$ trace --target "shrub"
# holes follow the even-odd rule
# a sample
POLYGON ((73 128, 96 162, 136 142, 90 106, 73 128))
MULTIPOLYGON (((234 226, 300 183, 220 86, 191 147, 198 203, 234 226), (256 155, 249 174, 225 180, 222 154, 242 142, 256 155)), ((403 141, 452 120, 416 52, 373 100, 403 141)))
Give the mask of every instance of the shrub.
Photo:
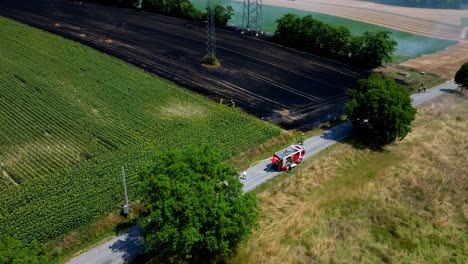
POLYGON ((220 61, 219 61, 214 53, 210 53, 203 57, 201 61, 202 63, 203 64, 215 66, 220 66, 220 61))
POLYGON ((214 15, 215 25, 222 26, 226 25, 228 21, 232 16, 234 13, 234 9, 230 5, 226 7, 224 7, 220 5, 215 5, 214 10, 214 15))

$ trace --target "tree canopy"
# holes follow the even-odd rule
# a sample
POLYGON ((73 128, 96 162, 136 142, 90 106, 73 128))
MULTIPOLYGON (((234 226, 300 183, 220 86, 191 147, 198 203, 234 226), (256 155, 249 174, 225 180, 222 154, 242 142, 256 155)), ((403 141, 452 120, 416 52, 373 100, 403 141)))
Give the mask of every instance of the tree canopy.
POLYGON ((0 263, 7 264, 25 263, 34 264, 39 264, 48 263, 49 259, 45 252, 45 248, 40 244, 36 241, 29 243, 25 243, 19 240, 8 237, 0 240, 0 263))
POLYGON ((215 25, 226 25, 228 21, 232 16, 234 13, 234 9, 230 5, 226 7, 219 5, 215 5, 214 8, 214 15, 215 25))
POLYGON ((403 139, 411 130, 411 123, 415 118, 416 110, 411 104, 411 99, 408 92, 403 86, 399 85, 392 79, 388 77, 384 78, 378 75, 372 75, 367 79, 363 79, 358 81, 355 88, 348 91, 348 95, 350 100, 345 106, 345 110, 348 117, 356 128, 360 129, 369 140, 373 143, 382 144, 388 144, 394 141, 398 138, 403 139))
MULTIPOLYGON (((206 13, 199 9, 189 0, 142 0, 142 9, 148 11, 182 18, 195 21, 202 21, 206 19, 206 13)), ((228 20, 231 18, 234 12, 233 8, 229 5, 226 7, 218 4, 214 6, 215 25, 219 26, 226 25, 228 20)), ((139 3, 139 0, 84 0, 86 1, 97 2, 127 7, 137 7, 139 3)))
POLYGON ((462 90, 464 89, 468 89, 468 62, 465 62, 457 72, 455 76, 455 82, 459 85, 462 90))
POLYGON ((316 54, 321 56, 339 59, 343 61, 348 62, 360 67, 367 68, 373 68, 390 61, 398 43, 394 40, 390 38, 390 32, 383 31, 375 32, 366 32, 361 36, 352 36, 350 30, 341 26, 334 26, 320 21, 309 15, 301 18, 293 14, 287 14, 277 20, 277 28, 275 32, 275 40, 281 44, 316 54))
POLYGON ((377 32, 366 32, 361 36, 353 38, 350 44, 351 59, 354 64, 360 66, 367 68, 374 68, 381 65, 383 63, 391 62, 393 52, 395 51, 398 44, 396 41, 390 38, 390 32, 384 31, 377 32))
POLYGON ((141 181, 142 200, 146 207, 149 221, 144 223, 145 229, 144 235, 148 252, 168 260, 176 261, 185 259, 195 263, 197 260, 206 261, 220 255, 225 255, 235 248, 239 242, 245 238, 256 224, 258 213, 257 202, 252 194, 243 194, 242 185, 235 170, 230 166, 223 163, 221 153, 209 146, 193 147, 180 151, 170 151, 160 156, 155 162, 154 167, 149 168, 141 173, 141 181))

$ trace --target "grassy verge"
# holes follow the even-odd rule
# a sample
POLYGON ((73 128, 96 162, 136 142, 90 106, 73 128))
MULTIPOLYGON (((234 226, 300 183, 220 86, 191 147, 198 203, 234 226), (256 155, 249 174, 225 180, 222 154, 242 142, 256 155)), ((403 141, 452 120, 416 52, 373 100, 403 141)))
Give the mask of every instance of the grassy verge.
POLYGON ((144 209, 140 203, 132 203, 130 206, 130 213, 126 217, 120 214, 121 210, 114 210, 108 214, 85 226, 80 227, 65 235, 63 235, 47 242, 45 245, 51 258, 51 263, 64 263, 80 253, 91 249, 93 246, 109 239, 123 230, 136 224, 141 213, 144 209))
POLYGON ((468 98, 456 95, 447 95, 420 108, 411 134, 401 142, 392 145, 379 152, 354 148, 351 140, 337 145, 322 155, 305 162, 291 173, 279 178, 257 193, 262 211, 260 225, 251 238, 240 247, 237 254, 230 259, 229 263, 308 263, 312 262, 359 263, 393 262, 416 263, 466 263, 468 259, 467 249, 468 241, 468 202, 466 194, 468 171, 466 166, 468 142, 468 98))
MULTIPOLYGON (((263 30, 267 32, 274 32, 276 29, 276 20, 288 13, 292 13, 301 16, 311 15, 315 18, 330 24, 347 27, 355 35, 360 35, 367 31, 375 32, 376 31, 388 31, 392 32, 391 37, 399 43, 396 51, 393 56, 393 63, 397 63, 426 54, 430 54, 444 49, 456 43, 455 41, 444 40, 422 36, 400 31, 358 21, 324 14, 296 9, 273 6, 263 5, 263 30)), ((234 15, 228 23, 233 24, 238 26, 242 25, 242 17, 243 3, 239 1, 235 1, 225 0, 227 1, 219 1, 224 4, 228 4, 232 5, 235 11, 234 15)), ((191 0, 198 8, 203 8, 206 4, 203 0, 191 0)))
POLYGON ((385 67, 380 67, 373 70, 376 73, 393 78, 396 82, 402 85, 406 86, 410 93, 417 92, 420 87, 421 82, 428 88, 436 86, 446 81, 438 75, 431 73, 421 72, 414 69, 407 68, 399 66, 392 66, 390 65, 385 67), (408 73, 409 76, 402 75, 402 73, 408 73))

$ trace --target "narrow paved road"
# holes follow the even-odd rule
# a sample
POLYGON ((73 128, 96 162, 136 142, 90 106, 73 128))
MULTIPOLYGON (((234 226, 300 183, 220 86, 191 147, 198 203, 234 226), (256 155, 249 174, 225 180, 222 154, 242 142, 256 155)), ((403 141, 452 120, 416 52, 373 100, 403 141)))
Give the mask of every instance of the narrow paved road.
POLYGON ((82 254, 68 262, 68 264, 106 264, 127 263, 136 255, 145 249, 141 242, 143 237, 139 236, 144 229, 138 225, 127 230, 121 234, 105 242, 82 254))
MULTIPOLYGON (((114 238, 71 260, 68 264, 119 264, 128 262, 131 258, 144 249, 140 242, 142 238, 140 236, 142 229, 137 226, 114 238)), ((346 137, 350 134, 352 128, 351 124, 347 122, 325 131, 320 135, 309 138, 304 141, 304 146, 306 150, 306 154, 304 158, 306 159, 312 156, 331 145, 346 137)), ((250 191, 279 174, 280 172, 270 170, 270 161, 268 159, 259 162, 247 170, 247 180, 242 180, 244 185, 243 190, 246 192, 250 191)), ((424 93, 412 94, 413 106, 417 106, 438 96, 445 93, 456 93, 457 85, 452 81, 450 81, 430 89, 424 93)))

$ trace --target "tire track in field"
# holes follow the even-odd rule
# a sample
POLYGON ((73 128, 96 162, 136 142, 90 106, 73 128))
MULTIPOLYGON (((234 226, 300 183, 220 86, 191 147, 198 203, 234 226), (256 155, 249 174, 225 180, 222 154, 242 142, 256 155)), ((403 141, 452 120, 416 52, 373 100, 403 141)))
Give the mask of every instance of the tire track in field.
MULTIPOLYGON (((312 101, 317 102, 323 101, 323 99, 309 95, 299 90, 297 90, 291 87, 277 82, 270 78, 264 77, 264 76, 235 65, 233 64, 228 64, 232 67, 237 69, 245 74, 253 77, 254 79, 263 81, 265 83, 299 96, 306 98, 312 101)), ((277 67, 302 76, 306 78, 311 79, 310 77, 293 69, 289 67, 258 59, 257 57, 253 57, 245 54, 241 54, 238 52, 224 46, 218 46, 218 50, 225 50, 235 54, 241 55, 250 59, 263 62, 272 66, 277 67)), ((161 41, 157 39, 151 39, 145 36, 144 40, 153 42, 157 42, 161 45, 165 45, 169 47, 176 47, 181 50, 183 50, 191 54, 195 54, 201 57, 202 54, 186 49, 178 44, 173 42, 169 44, 166 42, 161 41)), ((174 31, 172 34, 178 36, 183 39, 187 41, 195 41, 204 44, 204 42, 197 39, 190 39, 183 34, 175 33, 177 27, 171 26, 174 31)), ((336 68, 328 67, 328 69, 341 73, 345 75, 356 77, 356 73, 352 75, 336 68)), ((131 32, 124 32, 128 35, 132 35, 137 36, 131 32)), ((318 65, 327 67, 323 64, 314 63, 318 65)), ((196 34, 201 38, 202 34, 196 34)), ((324 85, 327 85, 326 82, 323 82, 324 85)), ((127 21, 130 23, 132 21, 127 21)), ((119 30, 123 31, 124 29, 119 30)))
MULTIPOLYGON (((189 81, 190 82, 195 83, 196 81, 192 79, 187 79, 186 74, 188 72, 192 75, 204 80, 217 84, 229 90, 235 91, 231 95, 237 95, 240 93, 251 96, 243 100, 247 100, 254 97, 261 102, 271 104, 278 107, 286 108, 286 106, 275 101, 273 101, 267 98, 251 92, 240 87, 224 81, 221 81, 207 77, 194 71, 188 71, 183 64, 173 60, 162 57, 156 57, 151 53, 145 50, 137 48, 133 45, 129 45, 116 41, 110 44, 103 43, 101 38, 89 35, 83 40, 86 42, 90 42, 104 50, 109 50, 118 54, 128 55, 130 54, 138 56, 133 56, 132 62, 137 62, 145 68, 149 66, 158 69, 159 73, 171 75, 176 79, 189 81), (149 63, 144 60, 135 59, 139 57, 145 57, 152 58, 153 60, 161 60, 161 63, 149 63), (159 65, 169 64, 173 66, 172 70, 167 70, 159 65), (126 53, 119 50, 124 47, 125 47, 133 51, 132 53, 126 53), (180 73, 175 73, 173 69, 178 69, 180 73), (115 46, 122 46, 120 47, 114 47, 115 46)), ((70 32, 66 30, 62 30, 60 26, 53 29, 62 33, 63 34, 71 34, 75 37, 80 36, 75 33, 70 32)), ((168 44, 157 40, 158 44, 170 47, 175 47, 181 50, 185 50, 180 45, 168 44)), ((215 93, 222 97, 226 96, 225 91, 221 90, 215 93)), ((132 35, 132 33, 126 32, 126 34, 132 35)), ((237 99, 234 97, 229 97, 232 99, 237 99)), ((152 42, 156 42, 153 38, 152 42)), ((199 54, 197 53, 191 52, 194 54, 199 54)))
MULTIPOLYGON (((221 45, 218 46, 218 50, 226 50, 241 56, 247 57, 254 60, 260 61, 267 64, 280 68, 299 75, 304 77, 310 79, 310 77, 291 68, 286 66, 277 64, 267 61, 261 60, 257 57, 250 56, 243 53, 242 54, 234 50, 221 45)), ((185 36, 191 33, 193 34, 196 33, 200 40, 206 35, 198 34, 197 30, 194 32, 192 31, 188 32, 186 27, 183 28, 177 27, 170 24, 163 24, 159 21, 155 21, 155 23, 161 26, 170 27, 171 29, 171 34, 179 37, 188 41, 199 41, 196 39, 191 39, 185 36), (174 33, 180 31, 184 31, 184 29, 186 34, 178 33, 174 33)), ((294 88, 283 85, 276 82, 271 79, 264 77, 254 73, 250 73, 251 76, 255 76, 257 80, 258 79, 263 79, 268 83, 281 88, 290 92, 301 96, 306 97, 312 100, 321 100, 317 97, 311 98, 306 95, 306 94, 296 90, 294 88)), ((355 78, 360 76, 352 72, 347 72, 342 70, 335 67, 331 67, 327 65, 314 62, 311 63, 340 73, 355 78)), ((171 43, 172 46, 175 46, 182 50, 184 48, 174 43, 171 43)), ((127 22, 132 23, 131 19, 135 18, 128 16, 126 20, 127 22)), ((150 27, 149 25, 143 21, 144 22, 139 22, 141 25, 150 27)), ((247 73, 249 71, 245 69, 241 70, 247 73)), ((199 42, 204 45, 204 40, 199 42)), ((127 31, 125 34, 132 34, 127 31)), ((174 18, 168 18, 170 19, 179 20, 174 18)), ((149 40, 149 38, 146 39, 149 40)))

